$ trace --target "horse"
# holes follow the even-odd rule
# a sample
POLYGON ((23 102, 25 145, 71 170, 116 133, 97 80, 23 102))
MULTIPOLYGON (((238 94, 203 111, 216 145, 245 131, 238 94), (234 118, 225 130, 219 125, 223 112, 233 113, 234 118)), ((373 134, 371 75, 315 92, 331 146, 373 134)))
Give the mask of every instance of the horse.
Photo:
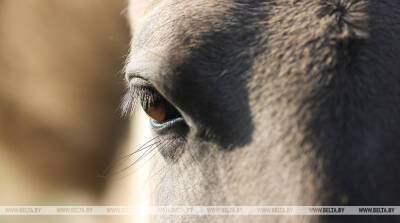
MULTIPOLYGON (((391 0, 177 0, 130 0, 129 17, 132 33, 131 47, 125 70, 128 92, 124 99, 124 109, 127 113, 138 102, 149 117, 159 152, 166 167, 156 189, 152 192, 156 205, 340 205, 400 205, 400 170, 398 162, 400 158, 400 67, 400 2, 391 0)), ((170 216, 157 219, 163 222, 391 222, 399 218, 383 216, 234 216, 170 216)))

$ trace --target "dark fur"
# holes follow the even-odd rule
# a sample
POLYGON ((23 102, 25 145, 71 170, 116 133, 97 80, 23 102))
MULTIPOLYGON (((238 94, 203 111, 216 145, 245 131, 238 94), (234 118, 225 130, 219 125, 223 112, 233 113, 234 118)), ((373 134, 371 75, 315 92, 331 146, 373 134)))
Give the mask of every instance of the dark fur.
MULTIPOLYGON (((126 74, 139 73, 147 78, 173 103, 180 109, 191 127, 180 146, 184 152, 175 163, 169 163, 157 195, 157 204, 182 205, 400 205, 400 170, 399 166, 400 106, 400 2, 393 0, 286 0, 279 1, 231 0, 173 1, 165 0, 148 12, 140 28, 135 28, 130 60, 126 74)), ((367 222, 394 222, 394 218, 275 217, 271 218, 254 217, 245 219, 237 218, 201 218, 179 219, 183 222, 235 221, 308 222, 367 222)))

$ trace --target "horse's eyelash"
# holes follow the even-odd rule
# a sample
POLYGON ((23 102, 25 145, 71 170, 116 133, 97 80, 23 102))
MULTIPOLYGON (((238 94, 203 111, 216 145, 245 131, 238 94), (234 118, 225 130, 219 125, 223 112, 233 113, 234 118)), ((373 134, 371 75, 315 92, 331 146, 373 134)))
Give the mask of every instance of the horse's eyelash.
POLYGON ((145 110, 146 110, 151 106, 157 103, 161 98, 159 94, 154 88, 146 86, 141 86, 137 87, 129 87, 122 100, 121 107, 123 117, 124 116, 131 114, 132 110, 133 112, 135 108, 139 103, 143 108, 145 110))

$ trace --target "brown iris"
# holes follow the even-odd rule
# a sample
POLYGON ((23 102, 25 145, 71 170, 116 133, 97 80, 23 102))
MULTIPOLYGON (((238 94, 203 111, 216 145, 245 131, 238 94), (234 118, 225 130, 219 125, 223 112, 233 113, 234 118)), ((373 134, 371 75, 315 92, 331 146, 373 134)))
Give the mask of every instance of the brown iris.
POLYGON ((159 101, 157 104, 151 105, 146 108, 145 111, 149 117, 156 121, 160 123, 162 123, 166 121, 166 113, 167 111, 166 106, 164 101, 159 101))
POLYGON ((180 113, 165 99, 157 92, 154 90, 150 90, 152 91, 147 91, 147 94, 146 94, 142 97, 141 104, 144 110, 150 118, 157 122, 161 124, 180 117, 180 113))

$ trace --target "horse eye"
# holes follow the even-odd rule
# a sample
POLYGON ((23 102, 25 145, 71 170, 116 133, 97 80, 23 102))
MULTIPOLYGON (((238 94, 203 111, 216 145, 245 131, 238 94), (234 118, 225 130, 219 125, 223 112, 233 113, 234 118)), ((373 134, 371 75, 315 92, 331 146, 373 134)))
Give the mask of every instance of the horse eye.
POLYGON ((165 122, 166 120, 167 107, 164 99, 159 99, 151 103, 145 104, 145 100, 141 102, 143 110, 144 110, 149 117, 158 122, 161 123, 165 122))
POLYGON ((146 113, 152 120, 158 124, 162 124, 167 122, 181 117, 180 113, 175 109, 173 105, 172 105, 157 92, 154 90, 149 90, 151 91, 144 92, 140 101, 143 109, 146 113))

